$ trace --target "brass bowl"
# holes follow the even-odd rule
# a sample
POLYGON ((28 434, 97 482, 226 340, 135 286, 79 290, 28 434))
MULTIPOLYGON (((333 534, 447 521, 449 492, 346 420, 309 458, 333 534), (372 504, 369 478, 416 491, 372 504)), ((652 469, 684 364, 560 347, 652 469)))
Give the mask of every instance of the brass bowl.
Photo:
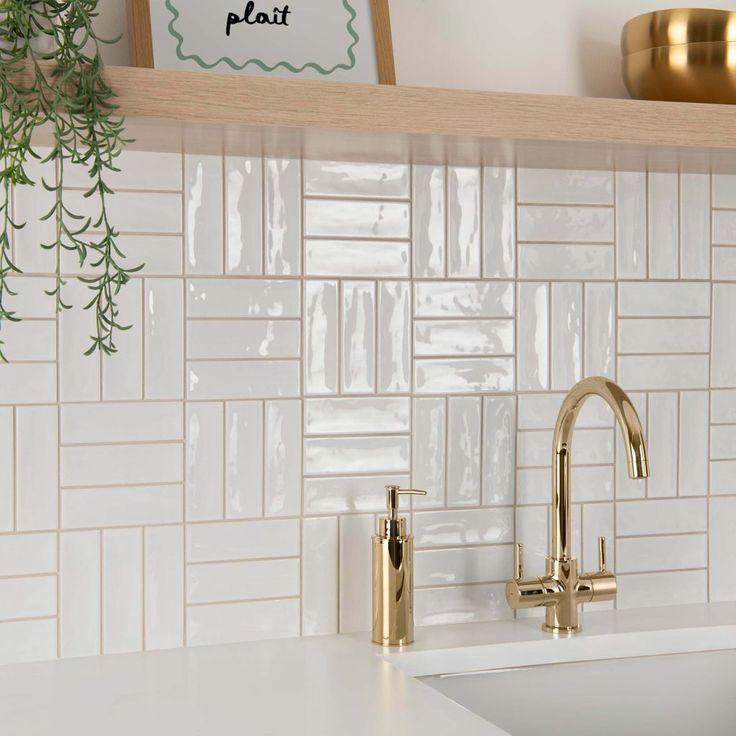
POLYGON ((639 99, 736 104, 736 12, 700 9, 674 9, 645 14, 632 19, 624 26, 621 42, 623 54, 623 73, 625 84, 632 97, 639 99))

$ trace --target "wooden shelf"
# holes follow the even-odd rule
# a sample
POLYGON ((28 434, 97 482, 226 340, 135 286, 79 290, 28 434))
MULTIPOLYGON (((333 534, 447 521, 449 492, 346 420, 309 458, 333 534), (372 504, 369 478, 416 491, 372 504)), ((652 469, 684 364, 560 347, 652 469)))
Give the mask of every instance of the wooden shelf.
POLYGON ((309 158, 462 163, 515 164, 527 166, 602 167, 736 171, 736 106, 692 104, 520 94, 290 80, 194 72, 178 72, 110 66, 105 73, 119 95, 120 106, 138 148, 167 150, 216 151, 245 155, 302 156, 309 158))

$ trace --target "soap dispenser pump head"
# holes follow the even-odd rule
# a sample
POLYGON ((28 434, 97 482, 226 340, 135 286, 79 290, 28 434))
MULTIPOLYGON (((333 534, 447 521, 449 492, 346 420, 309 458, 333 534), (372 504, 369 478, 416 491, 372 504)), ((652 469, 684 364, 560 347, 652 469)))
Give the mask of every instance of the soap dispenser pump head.
POLYGON ((406 536, 406 523, 405 519, 398 516, 399 506, 399 499, 401 495, 426 495, 427 491, 412 489, 402 489, 397 485, 385 485, 387 516, 379 520, 378 534, 388 538, 396 538, 406 536))

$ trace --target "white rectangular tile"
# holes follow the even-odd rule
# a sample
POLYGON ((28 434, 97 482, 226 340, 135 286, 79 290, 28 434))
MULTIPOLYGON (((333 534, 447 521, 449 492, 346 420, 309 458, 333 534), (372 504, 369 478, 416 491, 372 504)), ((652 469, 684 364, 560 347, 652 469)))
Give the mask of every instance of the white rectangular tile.
POLYGON ((305 235, 311 237, 329 236, 342 237, 395 238, 408 239, 410 234, 409 219, 409 204, 402 202, 380 201, 361 201, 318 199, 308 199, 304 201, 305 221, 305 235))
POLYGON ((711 427, 711 458, 716 460, 723 459, 734 459, 736 456, 736 425, 715 425, 711 427))
POLYGON ((0 663, 9 664, 55 659, 57 650, 57 622, 53 619, 10 622, 0 623, 0 663))
MULTIPOLYGON (((59 397, 61 401, 92 401, 101 399, 101 382, 100 353, 96 352, 90 355, 84 355, 93 342, 91 336, 97 333, 94 310, 82 309, 91 300, 91 294, 86 285, 71 279, 65 288, 64 297, 66 303, 73 305, 73 309, 65 310, 58 316, 59 344, 58 366, 59 374, 59 397)), ((56 387, 54 386, 52 402, 56 400, 56 387)), ((39 369, 38 365, 33 367, 39 369)))
POLYGON ((204 562, 298 556, 300 547, 299 542, 299 521, 293 519, 255 521, 234 521, 198 524, 189 526, 187 536, 187 562, 204 562))
POLYGON ((450 585, 474 584, 488 582, 504 582, 509 576, 509 570, 513 568, 513 549, 511 545, 496 545, 483 547, 460 548, 445 550, 422 550, 416 553, 414 579, 415 585, 420 587, 450 585))
POLYGON ((223 274, 224 235, 223 230, 223 160, 221 156, 192 154, 184 154, 184 179, 186 272, 192 274, 223 274))
POLYGON ((61 493, 62 521, 62 528, 87 528, 171 523, 180 523, 182 519, 183 487, 179 484, 166 485, 111 487, 65 490, 61 493))
POLYGON ((413 402, 413 425, 412 440, 413 444, 412 461, 412 486, 427 491, 427 497, 414 499, 414 507, 441 506, 445 505, 446 449, 447 422, 446 415, 446 398, 415 398, 413 402))
POLYGON ((578 283, 559 283, 551 285, 551 385, 553 390, 569 389, 582 378, 583 362, 582 348, 583 336, 583 285, 578 283))
POLYGON ((187 609, 187 617, 188 645, 195 646, 221 644, 299 636, 299 603, 298 599, 256 601, 192 607, 187 609))
POLYGON ((492 318, 514 316, 514 286, 513 282, 449 281, 439 282, 415 282, 414 287, 414 316, 420 318, 481 317, 492 318))
POLYGON ((300 592, 300 562, 298 558, 286 559, 254 561, 220 562, 203 565, 188 565, 187 570, 187 596, 189 604, 215 603, 270 598, 299 596, 300 592))
POLYGON ((263 218, 262 214, 263 196, 263 167, 261 159, 232 156, 225 156, 225 191, 226 221, 225 272, 232 275, 261 274, 263 270, 263 218))
POLYGON ((736 563, 736 498, 712 498, 710 506, 710 598, 712 602, 736 600, 736 591, 733 585, 733 570, 736 563))
POLYGON ((703 534, 678 535, 620 539, 617 543, 617 563, 615 568, 617 573, 633 573, 702 568, 707 567, 708 549, 707 535, 703 534))
MULTIPOLYGON (((128 265, 146 264, 144 270, 146 276, 177 276, 182 274, 183 268, 183 235, 159 234, 154 235, 142 234, 125 234, 118 236, 116 241, 121 251, 125 253, 128 265)), ((63 265, 72 272, 78 271, 78 262, 63 265)))
POLYGON ((102 533, 102 650, 106 654, 140 651, 143 646, 143 529, 127 529, 107 530, 102 533))
POLYGON ((304 519, 302 526, 302 635, 323 635, 338 633, 338 519, 333 517, 304 519))
POLYGON ((225 454, 225 515, 227 519, 261 516, 263 512, 263 441, 264 430, 263 403, 258 401, 230 402, 226 403, 225 454))
POLYGON ((379 326, 377 333, 378 390, 382 393, 393 393, 408 392, 411 388, 411 285, 409 281, 382 282, 377 286, 378 298, 377 317, 379 326))
POLYGON ((453 397, 448 400, 448 433, 447 506, 478 506, 481 500, 481 432, 482 397, 453 397))
POLYGON ((680 178, 680 272, 681 278, 704 279, 710 278, 710 256, 711 246, 710 225, 711 213, 710 209, 711 185, 711 178, 709 174, 695 174, 681 173, 680 178))
POLYGON ((677 495, 678 477, 678 465, 672 461, 678 454, 678 394, 669 393, 654 393, 649 395, 649 429, 647 437, 648 450, 651 467, 657 469, 648 480, 648 496, 653 497, 669 497, 677 495))
POLYGON ((585 327, 584 332, 584 374, 605 376, 611 378, 615 378, 616 365, 616 310, 615 285, 611 283, 586 283, 584 287, 584 299, 585 303, 584 318, 585 327))
POLYGON ((700 283, 637 283, 621 282, 619 286, 619 316, 666 317, 710 317, 710 288, 708 284, 700 283))
POLYGON ((736 460, 719 460, 710 463, 710 494, 715 495, 733 494, 736 493, 736 460))
MULTIPOLYGON (((579 429, 575 434, 574 463, 578 465, 609 464, 613 462, 613 431, 609 429, 579 429)), ((519 433, 517 456, 518 467, 549 467, 551 457, 553 431, 544 431, 525 431, 519 433)))
POLYGON ((298 280, 244 279, 189 279, 187 283, 187 317, 192 318, 222 318, 226 319, 245 318, 263 318, 300 317, 300 285, 298 280))
POLYGON ((415 390, 417 394, 488 392, 502 391, 507 392, 514 389, 514 358, 497 358, 415 359, 415 390))
POLYGON ((300 161, 283 159, 265 159, 264 164, 264 207, 265 273, 280 275, 293 275, 301 273, 301 208, 300 204, 301 184, 300 161))
POLYGON ((339 287, 337 282, 316 282, 310 281, 305 284, 304 357, 304 372, 305 392, 311 394, 326 394, 337 393, 338 381, 339 308, 338 304, 339 287))
POLYGON ((516 451, 516 400, 513 396, 483 397, 482 458, 482 501, 483 505, 496 504, 512 504, 514 500, 516 451))
POLYGON ((730 174, 712 174, 712 193, 713 199, 712 206, 720 208, 736 208, 736 175, 730 174))
POLYGON ((302 455, 301 451, 302 433, 302 407, 300 401, 268 401, 265 406, 264 497, 264 512, 266 516, 293 516, 301 514, 301 506, 302 455))
POLYGON ((723 423, 736 423, 736 389, 718 390, 711 391, 711 420, 714 424, 723 423))
POLYGON ((409 167, 402 164, 378 163, 363 163, 336 161, 315 161, 307 160, 303 162, 304 182, 304 194, 312 196, 326 196, 335 195, 343 197, 390 198, 409 198, 409 167))
POLYGON ((732 247, 712 247, 713 259, 713 279, 721 281, 736 281, 736 248, 732 247))
POLYGON ((408 432, 410 428, 410 399, 406 397, 379 397, 367 398, 307 399, 304 403, 304 428, 306 434, 326 434, 330 435, 396 432, 408 432))
POLYGON ((708 353, 710 348, 710 323, 708 319, 694 318, 664 319, 639 319, 621 319, 618 323, 619 334, 618 339, 619 353, 626 354, 681 353, 708 353))
POLYGON ((223 360, 249 358, 298 358, 300 354, 300 322, 295 320, 220 320, 187 320, 187 358, 192 359, 208 359, 223 360))
POLYGON ((0 327, 0 338, 3 342, 3 352, 8 362, 21 361, 55 361, 57 357, 56 344, 56 322, 52 320, 43 320, 12 322, 5 320, 0 327))
POLYGON ((595 171, 552 169, 535 169, 523 168, 518 171, 519 201, 525 203, 544 204, 613 205, 613 173, 609 171, 595 171))
POLYGON ((189 400, 229 400, 263 398, 295 397, 299 395, 300 385, 299 373, 300 363, 295 360, 246 360, 244 361, 208 361, 187 363, 187 395, 189 400))
POLYGON ((343 517, 339 520, 339 632, 344 633, 370 630, 371 624, 371 545, 366 542, 375 532, 374 517, 370 515, 352 515, 343 517))
POLYGON ((61 406, 61 440, 62 444, 162 441, 183 440, 183 404, 179 402, 106 402, 89 404, 66 404, 61 406))
POLYGON ((409 436, 383 436, 377 437, 332 438, 309 438, 304 441, 304 473, 311 475, 349 473, 366 473, 409 472, 409 436))
MULTIPOLYGON (((7 276, 7 285, 16 294, 8 299, 7 308, 14 313, 16 317, 23 319, 54 319, 56 315, 55 299, 46 293, 56 288, 54 278, 21 275, 7 276)), ((64 302, 68 303, 79 296, 78 304, 82 306, 88 303, 90 293, 85 285, 70 281, 64 289, 64 302)), ((31 246, 38 249, 38 243, 31 246)))
POLYGON ((144 613, 145 645, 146 650, 168 649, 182 646, 184 637, 184 535, 182 526, 144 528, 144 591, 145 609, 144 613))
POLYGON ((0 576, 36 575, 46 573, 55 573, 57 569, 57 544, 56 533, 50 532, 46 533, 18 534, 0 536, 0 576))
POLYGON ((500 544, 512 542, 514 536, 513 521, 513 509, 505 507, 482 509, 464 509, 415 512, 413 520, 415 543, 418 548, 439 547, 449 547, 484 544, 500 544))
MULTIPOLYGON (((123 150, 115 162, 120 171, 105 172, 105 182, 114 189, 171 190, 180 190, 182 186, 182 156, 178 153, 128 150, 123 150)), ((65 171, 65 186, 87 189, 91 183, 87 168, 80 165, 71 165, 67 164, 65 171)))
POLYGON ((318 240, 310 239, 305 242, 306 273, 310 276, 327 277, 409 277, 410 261, 409 244, 404 242, 372 240, 368 241, 332 240, 318 240))
POLYGON ((58 523, 58 508, 59 460, 57 406, 38 406, 36 407, 17 407, 15 421, 16 435, 16 457, 15 461, 16 475, 16 521, 18 530, 36 530, 56 528, 58 523))
POLYGON ((341 366, 342 382, 343 393, 370 393, 375 390, 376 344, 376 286, 374 282, 350 281, 343 282, 342 295, 342 362, 341 366))
POLYGON ((515 516, 515 531, 513 519, 510 537, 512 541, 523 544, 524 566, 526 575, 540 576, 544 574, 546 557, 549 553, 549 509, 544 506, 532 506, 528 507, 517 506, 515 516))
POLYGON ((550 307, 549 286, 545 284, 536 284, 520 283, 518 287, 518 343, 517 348, 518 374, 518 390, 549 389, 549 368, 550 356, 549 333, 550 307))
POLYGON ((614 275, 614 251, 612 246, 595 244, 576 244, 572 245, 549 243, 523 244, 519 246, 519 276, 522 278, 540 280, 587 279, 591 280, 612 279, 614 275))
POLYGON ((515 276, 516 264, 515 248, 516 236, 516 179, 514 167, 484 167, 482 171, 483 211, 483 278, 509 278, 515 276))
POLYGON ((654 278, 677 278, 679 274, 679 188, 678 175, 673 173, 649 172, 648 177, 649 207, 649 277, 654 278))
POLYGON ((736 210, 713 210, 712 217, 712 238, 713 244, 722 245, 736 245, 736 210))
POLYGON ((708 433, 709 411, 709 397, 707 392, 682 392, 680 396, 679 439, 679 495, 686 496, 707 495, 708 483, 708 460, 709 450, 708 433))
POLYGON ((736 284, 715 283, 713 287, 712 349, 711 362, 711 386, 719 388, 736 387, 736 322, 733 318, 736 308, 736 284))
POLYGON ((414 356, 445 356, 481 354, 490 355, 506 355, 514 353, 514 320, 494 320, 474 319, 470 320, 418 320, 414 322, 414 356))
POLYGON ((412 167, 413 173, 413 273, 416 278, 440 277, 445 275, 446 265, 446 236, 445 213, 446 208, 445 187, 446 169, 442 166, 416 165, 412 167))
POLYGON ((456 586, 441 588, 426 588, 417 591, 415 595, 415 618, 417 626, 478 622, 507 619, 514 615, 505 600, 503 583, 482 585, 456 586))
POLYGON ((481 174, 478 168, 452 166, 447 168, 448 236, 447 246, 448 256, 448 277, 480 277, 481 200, 480 196, 481 186, 481 174))
MULTIPOLYGON (((523 394, 518 397, 519 407, 519 429, 553 429, 565 395, 564 393, 542 393, 538 394, 523 394)), ((613 414, 605 402, 597 397, 590 397, 582 406, 576 422, 576 428, 597 428, 613 426, 613 414)))
MULTIPOLYGON (((599 502, 613 499, 614 473, 612 465, 592 466, 583 466, 573 467, 571 484, 576 502, 599 502)), ((550 467, 523 467, 518 470, 517 477, 517 503, 521 505, 540 504, 547 504, 550 500, 551 485, 552 481, 550 467)))
POLYGON ((84 532, 61 533, 60 542, 60 653, 62 657, 71 657, 95 655, 100 653, 101 627, 100 531, 86 531, 84 532))
POLYGON ((184 318, 183 285, 178 279, 147 279, 145 283, 145 313, 144 382, 146 399, 182 399, 183 387, 184 318))
POLYGON ((687 499, 649 500, 619 502, 616 507, 617 521, 617 535, 621 537, 638 535, 669 534, 692 532, 705 532, 707 528, 707 508, 706 499, 687 499))
POLYGON ((224 518, 224 408, 222 403, 189 403, 187 407, 186 458, 186 517, 188 521, 201 521, 218 520, 224 518))
POLYGON ((586 243, 614 243, 614 210, 610 207, 587 207, 540 205, 520 205, 518 209, 519 216, 518 225, 518 240, 524 242, 563 242, 586 243))
MULTIPOLYGON (((394 473, 375 475, 312 477, 304 478, 304 514, 323 514, 385 512, 386 506, 385 485, 399 485, 406 488, 412 485, 408 474, 394 473)), ((412 502, 416 505, 416 499, 412 502)))
POLYGON ((707 573, 704 569, 690 571, 652 573, 648 574, 618 576, 618 590, 617 601, 619 609, 693 604, 706 602, 708 597, 707 584, 707 573))
POLYGON ((52 363, 29 364, 0 364, 0 404, 31 404, 42 403, 46 404, 55 402, 57 398, 56 385, 56 366, 52 363))
POLYGON ((0 580, 0 621, 24 618, 35 618, 56 616, 57 591, 56 587, 57 581, 55 575, 24 578, 15 578, 0 580))
POLYGON ((651 356, 624 356, 619 358, 618 375, 620 385, 626 390, 682 390, 707 388, 709 360, 707 355, 655 355, 651 356))

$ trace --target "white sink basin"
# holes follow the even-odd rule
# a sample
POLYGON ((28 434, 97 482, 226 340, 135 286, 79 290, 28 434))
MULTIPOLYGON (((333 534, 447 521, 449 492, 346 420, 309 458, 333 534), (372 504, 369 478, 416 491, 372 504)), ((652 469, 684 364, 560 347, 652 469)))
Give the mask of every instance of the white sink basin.
POLYGON ((621 736, 625 734, 683 736, 733 736, 736 732, 736 650, 719 651, 560 664, 476 673, 425 677, 421 679, 453 700, 515 736, 538 736, 542 734, 564 734, 568 736, 621 736))

